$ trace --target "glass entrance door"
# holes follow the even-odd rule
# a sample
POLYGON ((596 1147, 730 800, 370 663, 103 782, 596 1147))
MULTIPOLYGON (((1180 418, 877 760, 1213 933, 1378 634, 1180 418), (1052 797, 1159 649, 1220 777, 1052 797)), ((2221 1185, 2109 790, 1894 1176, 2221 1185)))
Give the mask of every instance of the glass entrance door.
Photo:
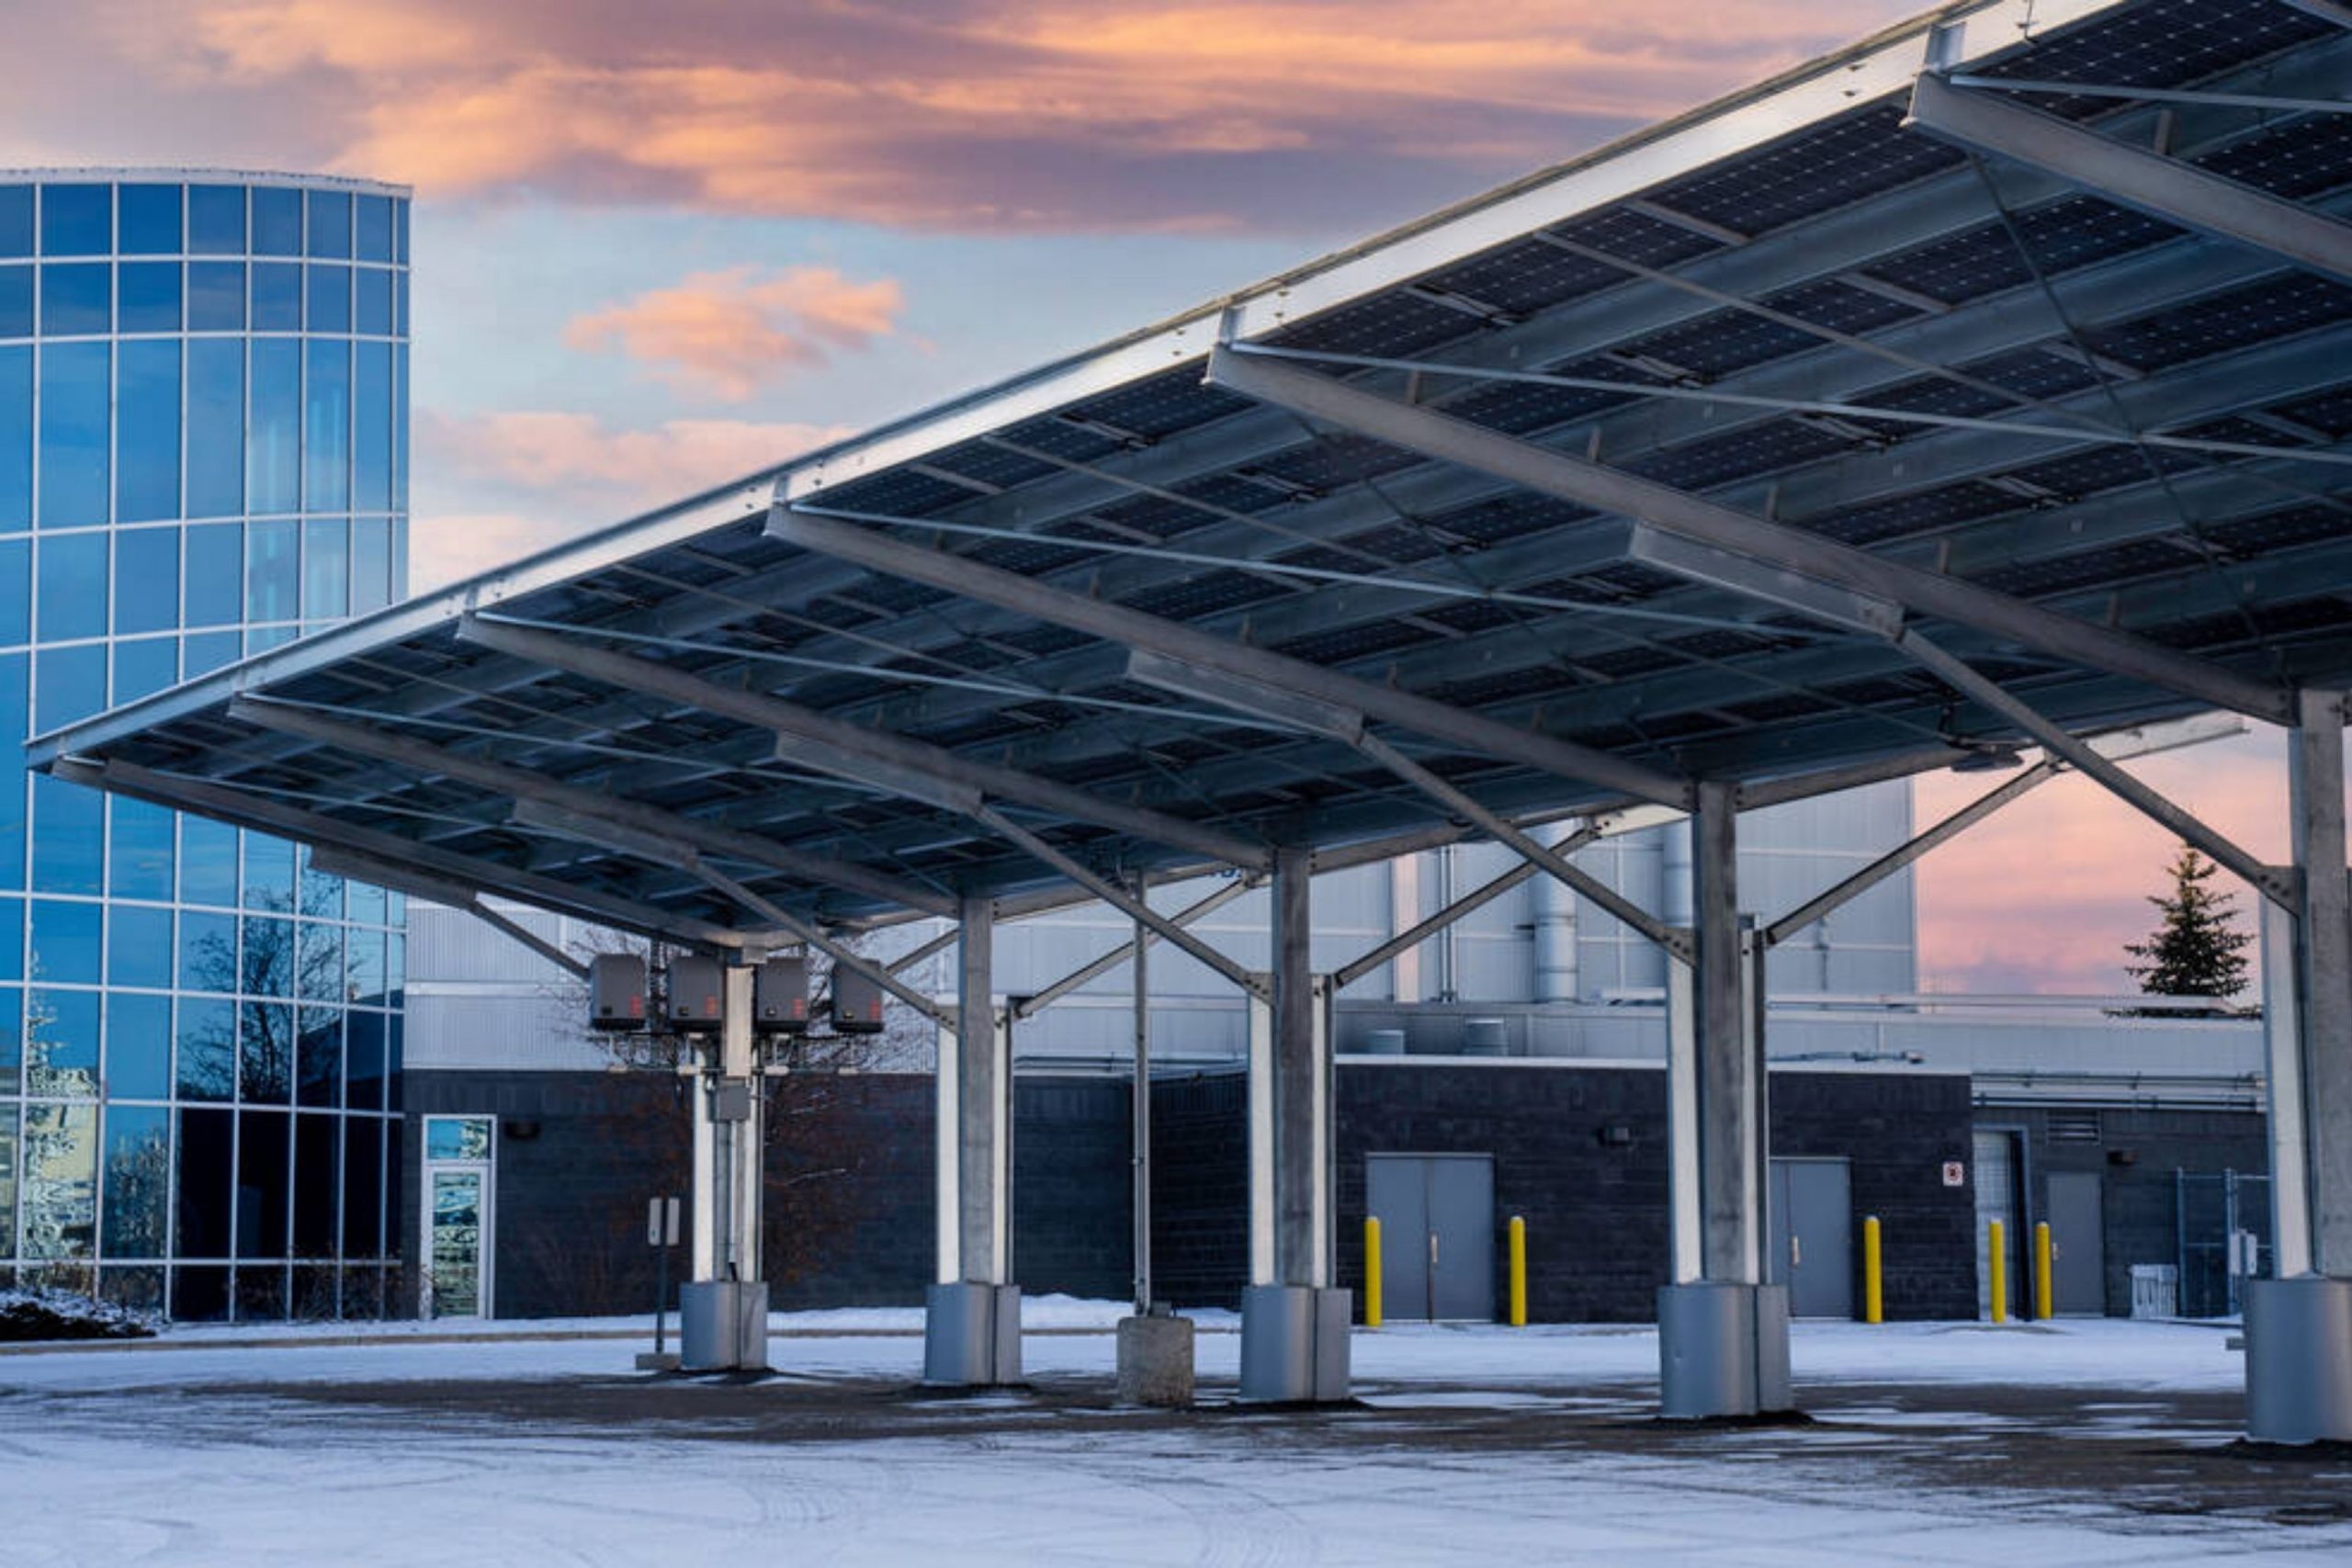
POLYGON ((494 1123, 490 1118, 428 1118, 424 1171, 422 1310, 430 1318, 486 1318, 492 1314, 494 1191, 493 1169, 494 1123))

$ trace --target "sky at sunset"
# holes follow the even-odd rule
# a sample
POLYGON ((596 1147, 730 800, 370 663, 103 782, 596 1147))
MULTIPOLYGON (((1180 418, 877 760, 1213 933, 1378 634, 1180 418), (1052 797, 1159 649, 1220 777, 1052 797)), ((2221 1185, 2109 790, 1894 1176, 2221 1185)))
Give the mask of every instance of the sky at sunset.
MULTIPOLYGON (((1255 4, 944 0, 6 0, 11 47, 0 59, 0 165, 217 165, 349 173, 414 185, 414 584, 428 587, 1098 341, 1756 80, 1921 8, 1914 0, 1713 0, 1702 6, 1627 6, 1613 0, 1263 0, 1255 4)), ((1920 879, 1923 970, 1946 988, 2122 989, 2120 942, 2142 933, 2169 847, 2160 834, 2078 780, 2063 780, 1926 863, 1920 879)), ((2275 733, 2152 761, 2146 772, 2266 853, 2282 849, 2275 733)), ((1921 785, 1922 823, 1985 785, 1981 776, 1921 785)))

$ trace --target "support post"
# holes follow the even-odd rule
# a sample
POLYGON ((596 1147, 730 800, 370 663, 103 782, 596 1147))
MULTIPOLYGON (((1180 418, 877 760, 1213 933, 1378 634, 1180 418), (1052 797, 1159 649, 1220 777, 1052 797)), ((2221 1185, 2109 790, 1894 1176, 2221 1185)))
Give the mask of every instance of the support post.
POLYGON ((992 988, 992 903, 985 897, 965 897, 959 903, 956 1029, 941 1036, 938 1065, 937 1189, 940 1205, 938 1276, 927 1301, 924 1381, 933 1385, 971 1387, 1017 1383, 1022 1380, 1018 1287, 1011 1281, 1012 1076, 1009 1021, 995 1003, 992 988))
POLYGON ((722 971, 723 996, 720 1032, 695 1083, 695 1279, 680 1292, 681 1365, 687 1371, 765 1371, 767 1365, 768 1289, 762 1278, 763 1109, 752 1024, 754 968, 733 954, 722 971))
MULTIPOLYGON (((1169 1407, 1188 1406, 1193 1401, 1195 1368, 1193 1323, 1158 1307, 1153 1300, 1152 1266, 1150 1007, 1148 949, 1152 931, 1140 919, 1136 922, 1132 952, 1133 1004, 1132 1168, 1134 1314, 1118 1325, 1116 1342, 1117 1391, 1122 1402, 1169 1407)), ((1139 902, 1148 897, 1148 885, 1140 874, 1135 880, 1135 897, 1139 902)))
POLYGON ((1739 1418, 1790 1408, 1786 1288, 1767 1283, 1763 1266, 1767 1158, 1762 1010, 1762 934, 1741 922, 1737 910, 1736 799, 1733 785, 1702 781, 1690 827, 1692 964, 1669 965, 1669 1009, 1688 1015, 1669 1021, 1669 1123, 1674 1281, 1659 1292, 1661 1409, 1669 1419, 1739 1418), (1678 967, 1690 976, 1687 986, 1672 984, 1678 967))
POLYGON ((2292 911, 2266 908, 2263 928, 2265 1027, 2269 1097, 2275 1278, 2245 1281, 2247 1431, 2258 1442, 2352 1441, 2352 885, 2347 885, 2345 809, 2344 693, 2304 691, 2297 694, 2297 724, 2290 733, 2290 811, 2298 898, 2292 911))
POLYGON ((1332 1287, 1335 1263, 1331 1142, 1332 1115, 1329 984, 1310 967, 1310 858, 1304 850, 1276 851, 1272 890, 1272 998, 1263 1015, 1264 1048, 1261 1061, 1254 1007, 1251 1074, 1253 1281, 1244 1295, 1240 1393, 1245 1400, 1297 1403, 1341 1401, 1349 1397, 1349 1337, 1352 1310, 1351 1292, 1332 1287))

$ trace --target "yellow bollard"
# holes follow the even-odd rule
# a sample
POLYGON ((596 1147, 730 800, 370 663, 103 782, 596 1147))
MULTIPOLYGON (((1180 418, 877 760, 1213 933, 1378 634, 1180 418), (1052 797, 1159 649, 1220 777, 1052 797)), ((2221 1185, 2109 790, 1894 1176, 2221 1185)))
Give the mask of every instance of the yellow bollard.
POLYGON ((1377 1217, 1368 1216, 1364 1222, 1364 1325, 1369 1328, 1380 1328, 1383 1320, 1382 1280, 1381 1223, 1377 1217))
POLYGON ((2045 1321, 2054 1317, 2052 1271, 2053 1251, 2050 1226, 2047 1222, 2037 1223, 2034 1235, 2035 1257, 2035 1314, 2037 1319, 2045 1321))
POLYGON ((1873 1215, 1865 1218, 1862 1234, 1864 1296, 1864 1322, 1876 1325, 1883 1322, 1882 1239, 1880 1219, 1873 1215))
POLYGON ((1526 1292, 1526 1226, 1523 1218, 1515 1215, 1509 1221, 1509 1324, 1516 1328, 1525 1326, 1527 1322, 1526 1292))
POLYGON ((1991 1321, 1996 1325, 2006 1323, 2007 1316, 2005 1228, 2001 1220, 1989 1221, 1988 1244, 1988 1272, 1991 1321))

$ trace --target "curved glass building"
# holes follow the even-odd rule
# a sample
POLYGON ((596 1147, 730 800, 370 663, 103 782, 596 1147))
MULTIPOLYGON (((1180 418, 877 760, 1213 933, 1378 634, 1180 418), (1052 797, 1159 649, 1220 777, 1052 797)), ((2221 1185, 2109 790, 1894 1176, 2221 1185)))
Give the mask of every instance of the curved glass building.
MULTIPOLYGON (((405 189, 359 182, 170 171, 0 173, 0 735, 23 738, 143 695, 401 595, 406 554, 408 206, 405 189)), ((0 1280, 68 1286, 187 1318, 378 1315, 400 1247, 395 1224, 403 939, 397 897, 311 874, 291 844, 9 770, 0 789, 0 1280)))

